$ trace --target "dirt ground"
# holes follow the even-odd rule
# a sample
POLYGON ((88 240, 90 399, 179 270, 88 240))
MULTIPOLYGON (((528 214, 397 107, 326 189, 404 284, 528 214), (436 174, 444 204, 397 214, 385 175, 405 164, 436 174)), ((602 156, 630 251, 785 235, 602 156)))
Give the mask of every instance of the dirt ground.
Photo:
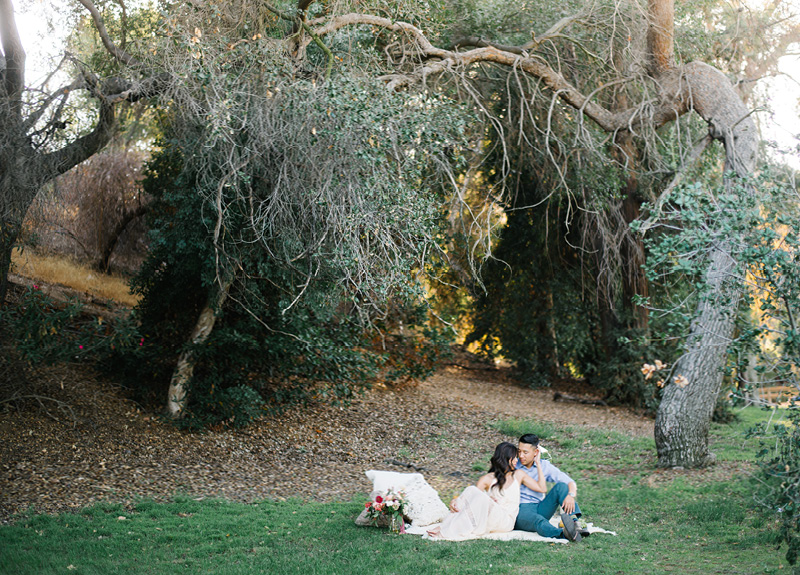
POLYGON ((625 409, 553 401, 554 389, 532 390, 517 384, 502 370, 450 365, 422 383, 395 390, 379 386, 345 407, 322 405, 294 409, 278 417, 267 417, 241 431, 227 430, 193 434, 180 431, 126 398, 121 390, 101 380, 84 368, 61 366, 57 372, 38 370, 36 377, 49 378, 49 395, 66 403, 27 401, 21 409, 0 410, 0 522, 7 522, 17 513, 32 508, 41 513, 74 510, 100 500, 129 502, 140 496, 163 501, 179 493, 198 498, 219 497, 247 502, 260 499, 298 497, 305 500, 345 500, 371 491, 365 470, 421 471, 442 496, 449 497, 474 480, 476 470, 485 468, 494 445, 506 438, 487 423, 512 416, 569 425, 614 429, 633 434, 652 434, 653 421, 625 409))

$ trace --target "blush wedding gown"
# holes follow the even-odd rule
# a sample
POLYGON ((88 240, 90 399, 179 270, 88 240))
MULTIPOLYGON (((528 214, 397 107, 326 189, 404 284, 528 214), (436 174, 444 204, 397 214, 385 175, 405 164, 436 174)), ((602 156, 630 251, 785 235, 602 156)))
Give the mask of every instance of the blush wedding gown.
POLYGON ((520 499, 520 486, 516 479, 512 478, 501 490, 497 488, 496 483, 486 493, 475 486, 468 486, 456 500, 455 504, 459 512, 449 514, 442 522, 438 538, 455 541, 478 538, 488 533, 512 531, 518 514, 520 499))

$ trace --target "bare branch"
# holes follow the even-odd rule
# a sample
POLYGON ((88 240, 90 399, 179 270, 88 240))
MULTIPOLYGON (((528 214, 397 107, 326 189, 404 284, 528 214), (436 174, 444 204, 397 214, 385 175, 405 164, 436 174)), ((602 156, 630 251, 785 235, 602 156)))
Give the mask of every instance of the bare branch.
POLYGON ((42 183, 66 172, 71 168, 89 158, 105 146, 111 138, 115 117, 113 104, 105 100, 101 100, 98 120, 95 127, 90 133, 75 140, 57 151, 42 155, 35 160, 41 169, 36 170, 37 176, 42 183))
POLYGON ((538 48, 543 43, 561 35, 561 31, 569 25, 581 18, 581 15, 572 15, 563 18, 553 25, 542 36, 537 36, 531 31, 532 40, 524 45, 518 46, 505 45, 486 41, 478 37, 472 36, 460 39, 453 42, 449 49, 454 50, 467 47, 493 47, 497 49, 519 55, 532 52, 538 48))
POLYGON ((32 128, 41 118, 53 102, 60 98, 65 98, 73 91, 84 86, 83 80, 75 80, 70 85, 60 88, 49 95, 45 99, 40 105, 38 109, 33 112, 27 117, 23 123, 23 130, 26 131, 32 128))
POLYGON ((124 0, 116 0, 121 8, 121 27, 120 25, 121 35, 120 48, 124 51, 126 44, 126 32, 128 28, 127 9, 124 0))
POLYGON ((89 12, 104 46, 111 55, 120 62, 129 66, 136 68, 143 68, 143 64, 124 50, 114 44, 109 35, 102 17, 98 9, 91 0, 78 0, 89 12))
MULTIPOLYGON (((482 62, 487 62, 518 69, 538 78, 563 101, 591 119, 607 132, 632 129, 642 122, 652 123, 657 127, 673 120, 687 111, 688 107, 679 101, 676 93, 665 99, 663 103, 652 109, 649 116, 645 117, 641 106, 616 112, 612 112, 584 95, 543 59, 535 55, 522 56, 490 45, 461 53, 435 47, 419 28, 404 22, 396 22, 377 16, 362 14, 349 14, 333 18, 314 30, 321 37, 349 26, 368 25, 383 28, 405 36, 412 40, 419 55, 430 61, 411 75, 394 74, 386 77, 390 89, 396 90, 433 75, 465 69, 482 62)), ((565 19, 556 25, 558 30, 569 23, 572 19, 565 19)))

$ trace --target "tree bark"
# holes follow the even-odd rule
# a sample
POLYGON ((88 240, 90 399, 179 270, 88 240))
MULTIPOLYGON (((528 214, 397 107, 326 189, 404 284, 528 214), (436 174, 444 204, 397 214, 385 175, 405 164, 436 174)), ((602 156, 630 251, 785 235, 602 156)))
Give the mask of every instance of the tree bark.
MULTIPOLYGON (((683 355, 673 369, 673 380, 667 383, 657 414, 655 425, 655 438, 659 467, 701 467, 713 462, 715 458, 708 450, 708 430, 724 373, 727 349, 734 331, 735 317, 743 286, 730 281, 737 267, 737 254, 732 247, 739 243, 735 237, 714 246, 706 274, 708 292, 698 305, 683 355)), ((722 141, 725 148, 725 188, 731 193, 736 185, 743 185, 746 193, 753 193, 747 182, 755 167, 758 138, 756 127, 744 102, 731 83, 720 71, 704 63, 695 62, 676 69, 663 68, 660 64, 670 61, 672 55, 654 53, 654 70, 658 70, 657 79, 680 107, 684 105, 695 111, 708 123, 711 136, 722 141)), ((651 33, 663 35, 666 26, 672 24, 670 16, 668 23, 653 21, 651 33)), ((671 4, 671 0, 651 0, 651 7, 655 4, 671 4)), ((647 43, 654 46, 665 45, 654 40, 647 43)))
MULTIPOLYGON (((101 91, 96 80, 87 76, 44 99, 44 104, 26 117, 26 107, 22 98, 25 87, 25 53, 22 46, 11 0, 0 0, 0 110, 0 306, 4 303, 7 290, 12 251, 18 239, 24 217, 42 185, 94 155, 110 141, 115 122, 114 104, 124 100, 133 101, 156 95, 166 87, 163 75, 151 75, 134 82, 119 80, 107 83, 107 94, 101 91), (87 88, 99 106, 98 116, 95 126, 89 133, 70 142, 55 151, 44 153, 35 148, 30 134, 48 106, 78 88, 87 88)), ((99 12, 91 0, 79 0, 89 11, 106 50, 117 60, 138 71, 144 71, 143 64, 115 45, 109 36, 99 12)), ((56 111, 47 124, 55 130, 61 121, 60 110, 56 111)))
POLYGON ((740 289, 729 289, 729 278, 737 265, 727 246, 721 246, 713 255, 707 278, 709 286, 709 297, 700 304, 684 354, 675 365, 673 381, 665 386, 655 423, 655 437, 659 467, 701 467, 715 462, 715 457, 708 449, 708 431, 721 385, 728 346, 733 334, 735 317, 740 297, 740 289), (678 385, 675 381, 681 377, 685 378, 685 384, 678 385))
MULTIPOLYGON (((175 419, 181 418, 185 413, 189 392, 189 388, 196 363, 196 359, 190 347, 181 354, 173 373, 168 391, 167 413, 170 418, 175 419)), ((189 341, 190 346, 201 345, 206 341, 213 330, 217 317, 217 313, 223 305, 227 297, 234 278, 233 274, 229 274, 213 287, 205 305, 198 318, 189 341)))
POLYGON ((122 234, 132 222, 146 213, 149 209, 147 205, 141 205, 134 209, 127 211, 115 227, 111 232, 105 244, 104 248, 100 257, 96 264, 97 268, 105 273, 109 272, 110 258, 122 234))

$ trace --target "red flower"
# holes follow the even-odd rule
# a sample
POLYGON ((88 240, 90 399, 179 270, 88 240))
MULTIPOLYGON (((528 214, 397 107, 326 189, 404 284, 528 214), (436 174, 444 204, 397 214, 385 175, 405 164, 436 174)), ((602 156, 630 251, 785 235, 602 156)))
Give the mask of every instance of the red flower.
POLYGON ((370 506, 371 504, 372 503, 369 502, 365 503, 365 508, 367 508, 367 510, 370 506))
POLYGON ((377 503, 381 503, 383 500, 383 498, 379 495, 377 496, 376 496, 375 500, 377 503))

